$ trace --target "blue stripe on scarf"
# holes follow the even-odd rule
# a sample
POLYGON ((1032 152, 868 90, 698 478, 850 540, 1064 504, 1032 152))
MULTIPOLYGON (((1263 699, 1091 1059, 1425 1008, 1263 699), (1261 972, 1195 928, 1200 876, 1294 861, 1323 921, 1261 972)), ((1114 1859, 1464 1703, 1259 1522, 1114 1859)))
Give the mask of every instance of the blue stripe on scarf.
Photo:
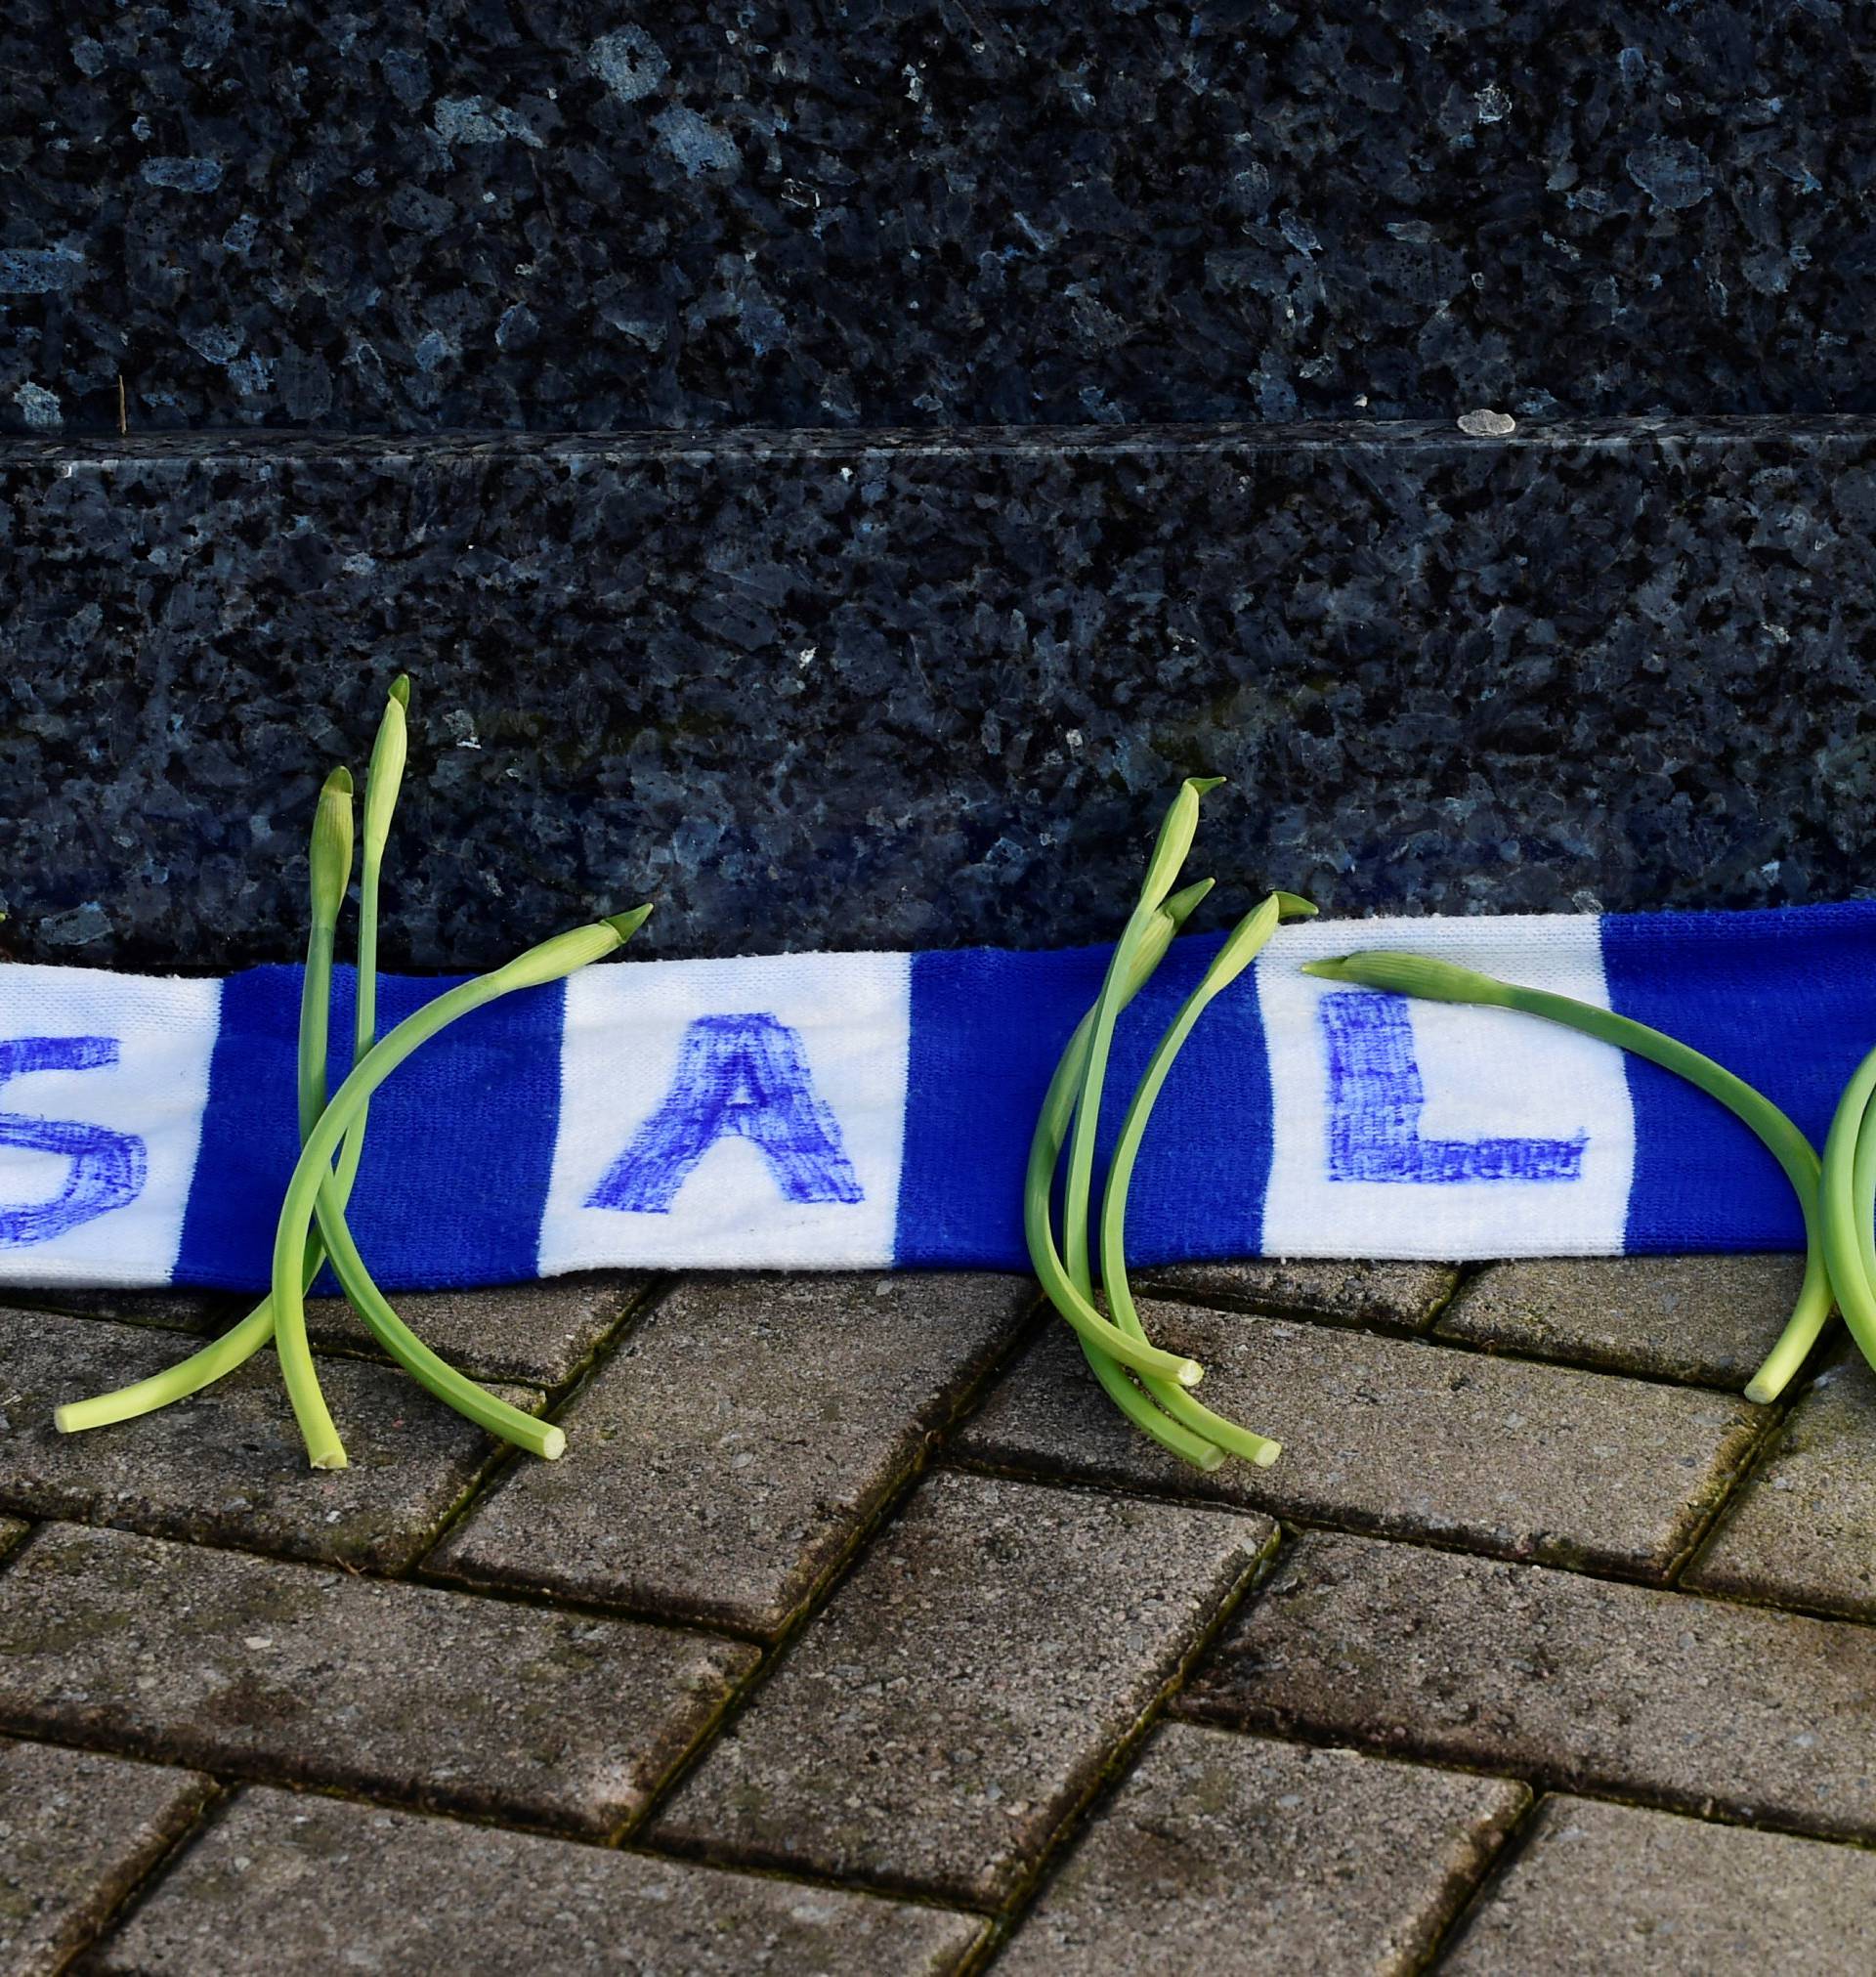
MULTIPOLYGON (((1098 996, 1109 948, 1029 953, 977 949, 914 956, 907 1118, 895 1256, 901 1267, 1028 1267, 1022 1225, 1022 1186, 1030 1140, 1052 1069, 1074 1027, 1098 996)), ((1129 1255, 1160 1263, 1258 1252, 1272 1135, 1272 1094, 1255 988, 1246 976, 1214 1004, 1168 1082, 1140 1157, 1130 1195, 1129 1255)), ((1178 940, 1157 974, 1121 1019, 1107 1080, 1098 1145, 1097 1187, 1128 1104, 1160 1035, 1222 943, 1222 935, 1178 940)))
MULTIPOLYGON (((1821 1152, 1840 1088, 1876 1038, 1876 903, 1864 902, 1781 910, 1607 916, 1600 928, 1610 1006, 1710 1055, 1782 1107, 1821 1152)), ((1747 1127, 1681 1078, 1629 1054, 1626 1059, 1636 1115, 1636 1160, 1624 1244, 1629 1254, 1803 1248, 1803 1221, 1784 1174, 1747 1127)))
MULTIPOLYGON (((347 1220, 378 1281, 386 1288, 448 1287, 530 1279, 537 1273, 539 1230, 559 1119, 563 984, 505 997, 458 1021, 399 1069, 373 1100, 365 1152, 347 1220)), ((177 1282, 259 1292, 268 1286, 274 1223, 298 1151, 294 1091, 301 968, 273 966, 248 969, 225 981, 201 1144, 174 1273, 177 1282)), ((385 977, 379 987, 380 1034, 463 978, 385 977)), ((331 1024, 333 1089, 350 1066, 355 974, 336 968, 331 1024)))

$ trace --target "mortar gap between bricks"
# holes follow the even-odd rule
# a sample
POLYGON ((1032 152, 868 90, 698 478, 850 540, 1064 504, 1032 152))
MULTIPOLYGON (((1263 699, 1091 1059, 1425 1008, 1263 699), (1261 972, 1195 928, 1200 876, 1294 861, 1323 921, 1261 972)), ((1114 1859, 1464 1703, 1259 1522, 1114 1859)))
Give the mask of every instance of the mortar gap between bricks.
POLYGON ((1542 1762, 1518 1770, 1495 1771, 1424 1741, 1395 1744, 1386 1737, 1343 1726, 1330 1733, 1288 1716, 1264 1716, 1205 1703, 1183 1703, 1177 1719, 1215 1729, 1324 1749, 1343 1749, 1428 1768, 1522 1783, 1538 1799, 1547 1794, 1565 1795, 1699 1820, 1705 1824, 1765 1832, 1876 1852, 1876 1820, 1865 1829, 1834 1827, 1740 1810, 1722 1801, 1665 1791, 1645 1793, 1597 1775, 1570 1776, 1542 1762))
MULTIPOLYGON (((1727 1515, 1784 1441, 1793 1411, 1813 1387, 1826 1367, 1819 1365, 1760 1410, 1763 1418, 1744 1457, 1723 1476, 1720 1488, 1670 1566, 1665 1583, 1680 1590, 1685 1573, 1714 1539, 1727 1515)), ((1696 1596, 1711 1597, 1703 1588, 1696 1596)), ((1754 1604, 1770 1605, 1775 1603, 1762 1600, 1754 1604)))
POLYGON ((807 1596, 799 1602, 785 1626, 770 1639, 743 1635, 763 1650, 763 1659, 725 1695, 724 1703, 685 1755, 649 1797, 641 1813, 621 1832, 642 1829, 661 1812, 666 1802, 706 1757, 732 1716, 747 1706, 750 1697, 766 1684, 795 1643, 831 1599, 878 1533, 897 1516, 912 1493, 931 1468, 938 1436, 935 1431, 921 1439, 904 1475, 883 1492, 873 1514, 857 1526, 807 1596))
POLYGON ((1370 1521, 1354 1515, 1336 1522, 1183 1492, 1175 1482, 1127 1482, 1075 1476, 1056 1469, 1027 1468, 973 1453, 946 1453, 941 1466, 980 1476, 1127 1499, 1169 1503, 1186 1510, 1260 1515, 1276 1519, 1289 1532, 1319 1531, 1356 1536, 1364 1539, 1558 1571, 1612 1583, 1664 1590, 1663 1578, 1578 1563, 1561 1555, 1538 1557, 1469 1543, 1460 1538, 1396 1529, 1386 1523, 1386 1512, 1379 1513, 1370 1521))
POLYGON ((994 1912, 958 1899, 935 1896, 927 1889, 890 1887, 861 1876, 838 1877, 794 1865, 784 1866, 766 1862, 720 1861, 690 1845, 655 1845, 646 1839, 630 1838, 608 1848, 630 1858, 668 1865, 674 1862, 746 1877, 822 1892, 859 1894, 947 1914, 962 1915, 991 1925, 996 1920, 994 1912))
MULTIPOLYGON (((1428 1337, 1458 1287, 1415 1324, 1370 1319, 1357 1312, 1340 1314, 1330 1311, 1302 1309, 1275 1300, 1224 1293, 1210 1293, 1156 1281, 1143 1269, 1133 1289, 1136 1302, 1204 1311, 1231 1317, 1250 1317, 1308 1325, 1316 1328, 1396 1340, 1428 1337)), ((1094 1303, 1105 1311, 1105 1303, 1096 1284, 1094 1303)))
POLYGON ((1029 1870, 1012 1890, 1000 1911, 994 1950, 999 1952, 1030 1914, 1045 1886, 1060 1871, 1099 1809, 1137 1764, 1148 1739, 1163 1720, 1172 1698, 1184 1688, 1192 1670, 1206 1657, 1239 1609, 1258 1593, 1277 1569, 1287 1542, 1279 1526, 1225 1593, 1134 1721, 1112 1745, 1079 1798, 1069 1806, 1040 1849, 1029 1870))
MULTIPOLYGON (((676 1274, 663 1274, 648 1280, 636 1294, 626 1299, 616 1318, 562 1383, 543 1390, 544 1401, 537 1418, 551 1422, 583 1390, 598 1369, 679 1280, 676 1274)), ((458 1582, 438 1579, 423 1571, 428 1560, 447 1540, 467 1515, 505 1479, 524 1451, 502 1441, 490 1463, 443 1515, 409 1567, 407 1575, 424 1583, 443 1583, 459 1590, 458 1582)))
POLYGON ((1462 1937, 1472 1916, 1489 1901, 1513 1866, 1525 1851, 1541 1806, 1549 1794, 1527 1787, 1526 1803, 1505 1831, 1470 1885, 1458 1891, 1450 1910, 1433 1931, 1428 1946, 1415 1963, 1408 1977, 1419 1977, 1437 1968, 1451 1947, 1462 1937))
POLYGON ((192 1815, 164 1845, 91 1934, 90 1938, 64 1962, 64 1970, 81 1971, 91 1967, 96 1954, 153 1893, 172 1866, 224 1819, 239 1789, 210 1774, 205 1797, 192 1815))
MULTIPOLYGON (((546 1588, 457 1574, 428 1563, 474 1504, 465 1500, 412 1569, 412 1581, 451 1591, 469 1591, 551 1610, 588 1612, 597 1617, 623 1617, 744 1641, 767 1653, 780 1651, 818 1609, 942 1452, 944 1440, 981 1402, 984 1392, 1014 1361, 1030 1321, 1026 1318, 1012 1328, 1011 1343, 988 1360, 975 1378, 961 1387, 944 1418, 917 1440, 899 1472, 884 1484, 873 1513, 853 1526, 842 1545, 803 1592, 779 1630, 764 1631, 731 1620, 633 1603, 573 1596, 546 1588)), ((493 1475, 473 1495, 479 1504, 494 1481, 493 1475)))

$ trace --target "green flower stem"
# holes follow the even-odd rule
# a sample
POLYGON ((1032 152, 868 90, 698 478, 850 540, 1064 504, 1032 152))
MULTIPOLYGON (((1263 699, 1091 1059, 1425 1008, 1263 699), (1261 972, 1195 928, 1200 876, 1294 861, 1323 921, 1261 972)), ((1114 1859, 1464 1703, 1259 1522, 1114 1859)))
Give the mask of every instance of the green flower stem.
POLYGON ((372 1334, 397 1362, 431 1393, 483 1429, 543 1459, 557 1460, 566 1450, 565 1431, 515 1408, 448 1364, 414 1335, 381 1294, 358 1251, 345 1219, 338 1175, 323 1181, 319 1195, 318 1217, 334 1270, 343 1291, 372 1334))
MULTIPOLYGON (((1293 895, 1274 893, 1242 920, 1161 1038, 1127 1113, 1110 1166, 1101 1209, 1099 1252, 1102 1283, 1114 1322, 1136 1337, 1145 1336, 1128 1278, 1124 1250, 1127 1204, 1132 1174, 1147 1124, 1173 1064, 1207 1007, 1254 962, 1283 918, 1313 916, 1313 905, 1293 895)), ((1148 1394, 1171 1415, 1230 1453, 1266 1468, 1276 1460, 1282 1444, 1230 1422, 1170 1384, 1148 1376, 1143 1382, 1148 1394)))
POLYGON ((1871 1095, 1876 1089, 1876 1053, 1874 1050, 1859 1064, 1841 1096, 1826 1141, 1821 1185, 1823 1243, 1828 1268, 1846 1322, 1866 1359, 1876 1367, 1876 1257, 1871 1254, 1872 1234, 1858 1218, 1876 1210, 1876 1118, 1872 1118, 1871 1095))
MULTIPOLYGON (((329 989, 338 913, 349 877, 352 848, 350 817, 352 781, 342 767, 328 776, 317 809, 310 857, 313 914, 304 971, 296 1073, 296 1101, 302 1145, 325 1102, 329 989)), ((230 1331, 176 1365, 122 1388, 55 1408, 54 1424, 61 1433, 79 1433, 142 1416, 192 1396, 245 1364, 274 1335, 273 1300, 270 1295, 230 1331)), ((323 1246, 318 1234, 309 1234, 302 1258, 303 1287, 310 1290, 323 1260, 323 1246)), ((348 1139, 341 1164, 345 1196, 349 1194, 362 1141, 362 1123, 348 1139)))
POLYGON ((1510 984, 1455 964, 1398 952, 1371 951, 1304 965, 1305 974, 1451 1003, 1502 1007, 1542 1017, 1636 1053, 1687 1080, 1730 1110, 1758 1136, 1783 1169, 1798 1197, 1807 1231, 1807 1262, 1798 1297, 1781 1336, 1745 1390, 1746 1398, 1765 1403, 1778 1397, 1806 1358, 1833 1309, 1832 1273, 1826 1259, 1819 1203, 1820 1165, 1814 1150, 1795 1124, 1768 1098, 1715 1061, 1663 1033, 1603 1009, 1556 994, 1510 984))
MULTIPOLYGON (((1141 1430, 1183 1460, 1205 1471, 1215 1470, 1224 1460, 1224 1450, 1171 1419, 1131 1381, 1100 1342, 1115 1330, 1071 1280, 1056 1246, 1049 1214, 1053 1180, 1084 1076, 1096 1012, 1090 1008, 1062 1053, 1045 1096, 1031 1147, 1024 1193, 1025 1230, 1033 1268, 1056 1311, 1077 1330, 1086 1358, 1111 1399, 1141 1430)), ((1122 1006, 1132 999, 1161 962, 1176 930, 1212 885, 1207 880, 1171 898, 1152 918, 1122 984, 1122 1006)))
MULTIPOLYGON (((416 1337, 380 1292, 357 1247, 344 1215, 362 1147, 368 1106, 362 1103, 342 1144, 336 1174, 320 1183, 317 1212, 319 1236, 309 1236, 309 1254, 327 1254, 344 1294, 381 1346, 427 1390, 480 1427, 544 1459, 557 1459, 566 1449, 565 1432, 513 1406, 455 1369, 416 1337)), ((367 778, 361 841, 361 917, 357 978, 354 1063, 362 1061, 374 1046, 379 905, 382 864, 407 753, 406 714, 409 684, 402 674, 392 687, 376 738, 367 778)))
POLYGON ((456 986, 405 1018, 355 1065, 306 1141, 287 1188, 276 1229, 272 1291, 278 1353, 311 1464, 319 1470, 344 1467, 346 1454, 320 1396, 306 1338, 303 1291, 297 1263, 307 1239, 331 1159, 347 1129, 376 1090, 417 1048, 460 1017, 511 992, 560 979, 615 951, 648 917, 650 906, 550 938, 495 970, 456 986))
MULTIPOLYGON (((310 859, 311 926, 302 985, 296 1081, 300 1136, 303 1151, 325 1109, 328 1060, 330 985, 337 922, 349 883, 354 855, 353 784, 348 771, 335 769, 322 789, 313 830, 310 859)), ((280 1366, 294 1412, 311 1448, 316 1439, 338 1450, 337 1460, 315 1465, 341 1468, 345 1460, 308 1352, 294 1359, 281 1350, 280 1366)), ((297 1252, 301 1267, 298 1276, 303 1301, 305 1261, 315 1253, 311 1229, 303 1231, 297 1252)), ((278 1285, 270 1299, 277 1338, 278 1285)))
MULTIPOLYGON (((367 775, 362 838, 360 929, 355 1000, 355 1064, 370 1050, 376 1038, 376 992, 380 883, 383 859, 407 755, 407 713, 409 683, 407 675, 399 675, 392 685, 375 741, 367 775)), ((362 1111, 357 1132, 348 1135, 338 1161, 340 1211, 349 1199, 362 1150, 365 1114, 362 1111)))
MULTIPOLYGON (((1137 901, 1112 955, 1095 1010, 1081 1093, 1072 1126, 1064 1205, 1063 1257, 1070 1278, 1086 1297, 1092 1287, 1088 1262, 1088 1210, 1100 1103, 1119 1006, 1120 985, 1129 973, 1134 951, 1169 893, 1190 849, 1196 830, 1200 797, 1222 783, 1223 778, 1188 778, 1183 782, 1162 823, 1137 901)), ((1188 1360, 1189 1375, 1174 1374, 1184 1386, 1197 1385, 1203 1370, 1188 1360)), ((1167 1373, 1172 1369, 1156 1365, 1137 1369, 1167 1373)))

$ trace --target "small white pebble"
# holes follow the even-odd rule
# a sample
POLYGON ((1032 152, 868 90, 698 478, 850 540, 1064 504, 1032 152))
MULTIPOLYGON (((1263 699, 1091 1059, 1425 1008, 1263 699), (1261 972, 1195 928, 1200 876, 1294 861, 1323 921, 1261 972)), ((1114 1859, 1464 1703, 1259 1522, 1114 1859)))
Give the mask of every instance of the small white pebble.
POLYGON ((1479 408, 1462 414, 1457 421, 1459 428, 1468 435, 1481 437, 1500 437, 1509 435, 1515 430, 1515 421, 1512 416, 1487 408, 1479 408))
POLYGON ((273 1643, 270 1637, 256 1635, 243 1638, 243 1646, 251 1651, 263 1651, 271 1648, 273 1643))

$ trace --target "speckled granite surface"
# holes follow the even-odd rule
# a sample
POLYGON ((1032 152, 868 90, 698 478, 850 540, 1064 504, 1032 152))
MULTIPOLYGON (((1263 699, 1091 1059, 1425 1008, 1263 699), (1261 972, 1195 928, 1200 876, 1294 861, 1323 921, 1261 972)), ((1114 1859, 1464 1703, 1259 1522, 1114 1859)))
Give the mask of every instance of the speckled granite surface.
POLYGON ((0 882, 14 956, 127 966, 217 967, 297 951, 306 820, 326 763, 364 752, 384 683, 410 668, 420 722, 385 961, 427 968, 490 962, 550 928, 656 892, 648 954, 1107 938, 1160 806, 1179 774, 1215 768, 1237 785, 1208 806, 1204 864, 1239 891, 1281 882, 1340 913, 1765 903, 1858 893, 1876 874, 1875 420, 1558 427, 1503 443, 1410 426, 704 442, 160 440, 91 449, 20 442, 4 454, 0 509, 17 593, 0 627, 0 882))
POLYGON ((1876 310, 1867 12, 1829 0, 1507 6, 1498 0, 1038 4, 960 8, 940 0, 634 6, 622 0, 431 0, 345 7, 14 0, 0 37, 0 420, 23 430, 115 431, 121 374, 131 430, 262 424, 372 429, 913 425, 1334 416, 1446 417, 1482 403, 1525 415, 1876 410, 1865 330, 1876 310))

